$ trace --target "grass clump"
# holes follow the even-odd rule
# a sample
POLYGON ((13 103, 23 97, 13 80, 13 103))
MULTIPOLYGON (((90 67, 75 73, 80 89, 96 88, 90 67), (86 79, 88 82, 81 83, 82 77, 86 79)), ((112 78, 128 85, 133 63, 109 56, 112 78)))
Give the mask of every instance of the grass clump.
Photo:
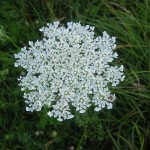
POLYGON ((1 0, 0 5, 1 6, 0 15, 0 70, 0 149, 30 149, 34 150, 41 149, 70 149, 74 147, 74 149, 95 150, 100 150, 115 149, 120 150, 124 149, 141 150, 148 149, 150 137, 149 118, 150 113, 149 109, 150 103, 150 43, 149 39, 150 33, 150 22, 149 18, 150 12, 150 4, 149 0, 139 1, 140 0, 130 1, 119 1, 114 0, 110 2, 106 1, 88 0, 78 1, 80 0, 55 0, 48 1, 44 0, 34 1, 29 2, 24 0, 16 1, 1 0), (39 27, 44 26, 47 22, 51 22, 57 20, 64 24, 69 21, 79 21, 83 24, 88 24, 96 26, 96 32, 98 35, 105 30, 110 34, 117 37, 117 46, 116 50, 119 54, 120 58, 115 64, 123 64, 125 67, 125 81, 121 83, 118 87, 113 89, 117 96, 117 99, 112 110, 103 110, 98 113, 94 112, 92 109, 82 115, 76 114, 76 118, 60 123, 54 119, 50 119, 45 115, 46 109, 38 113, 30 113, 25 111, 25 106, 17 79, 22 72, 22 70, 14 68, 14 54, 18 52, 20 48, 27 44, 27 41, 37 39, 41 36, 38 31, 39 27))

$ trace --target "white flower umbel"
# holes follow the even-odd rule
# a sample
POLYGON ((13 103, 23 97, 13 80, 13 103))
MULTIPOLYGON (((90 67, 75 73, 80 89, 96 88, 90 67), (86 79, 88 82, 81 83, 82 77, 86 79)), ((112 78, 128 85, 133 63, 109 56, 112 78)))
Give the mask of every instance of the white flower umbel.
POLYGON ((104 31, 102 36, 95 37, 94 32, 94 27, 88 26, 90 25, 83 26, 79 23, 75 23, 71 22, 67 23, 67 28, 60 26, 59 28, 59 22, 55 22, 52 24, 47 24, 47 27, 40 28, 40 30, 44 35, 43 39, 34 43, 29 41, 29 48, 25 47, 20 50, 22 51, 15 55, 16 60, 15 67, 20 66, 26 70, 26 75, 22 76, 18 79, 20 82, 21 89, 24 93, 25 102, 27 103, 28 107, 26 107, 26 111, 34 111, 32 110, 40 111, 44 105, 48 105, 49 109, 48 115, 51 117, 56 117, 60 121, 67 119, 73 118, 74 115, 70 112, 73 106, 79 113, 84 113, 90 105, 95 105, 95 111, 98 111, 105 107, 108 109, 112 109, 112 103, 115 99, 115 94, 111 94, 110 90, 108 86, 115 86, 124 79, 123 68, 122 64, 120 67, 111 65, 113 60, 118 56, 116 52, 112 51, 116 48, 115 41, 115 37, 111 37, 104 31), (92 95, 92 98, 89 98, 89 95, 92 95))

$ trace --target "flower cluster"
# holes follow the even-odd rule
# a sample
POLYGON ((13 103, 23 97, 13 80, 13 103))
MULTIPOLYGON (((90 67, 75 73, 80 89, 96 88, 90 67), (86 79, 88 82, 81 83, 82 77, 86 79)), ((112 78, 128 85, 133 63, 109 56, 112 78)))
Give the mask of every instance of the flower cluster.
POLYGON ((18 79, 20 82, 21 90, 24 91, 24 97, 27 104, 26 110, 29 111, 34 111, 32 110, 40 111, 44 105, 47 105, 49 108, 48 116, 57 118, 60 121, 67 119, 73 118, 74 115, 71 112, 71 108, 73 107, 80 113, 84 113, 91 105, 95 106, 95 111, 98 111, 105 107, 108 109, 112 109, 112 103, 115 99, 115 95, 110 92, 108 85, 115 86, 124 79, 123 68, 122 64, 120 67, 111 65, 113 60, 118 56, 116 52, 112 51, 116 48, 115 41, 115 37, 111 37, 104 31, 102 36, 95 37, 94 32, 94 27, 87 25, 83 26, 79 23, 67 22, 67 28, 59 25, 59 22, 55 22, 52 24, 47 24, 47 27, 43 27, 39 30, 44 33, 44 38, 40 41, 33 42, 29 42, 29 48, 25 47, 17 54, 15 54, 16 61, 15 63, 15 67, 20 66, 26 70, 26 74, 18 79))

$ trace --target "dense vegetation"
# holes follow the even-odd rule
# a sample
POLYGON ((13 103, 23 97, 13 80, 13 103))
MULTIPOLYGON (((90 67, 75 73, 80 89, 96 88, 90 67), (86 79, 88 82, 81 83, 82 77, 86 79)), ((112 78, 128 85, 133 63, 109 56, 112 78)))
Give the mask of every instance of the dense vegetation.
POLYGON ((110 1, 100 0, 29 0, 1 0, 0 3, 0 150, 39 150, 43 149, 56 150, 70 150, 74 149, 93 150, 148 150, 150 138, 150 123, 149 125, 150 107, 150 0, 136 0, 132 1, 128 0, 114 0, 110 1), (14 54, 19 52, 21 47, 28 44, 28 41, 34 41, 41 38, 41 33, 37 30, 48 22, 52 22, 57 19, 63 24, 69 21, 81 22, 83 25, 87 24, 96 26, 96 35, 101 35, 102 31, 106 31, 117 38, 117 46, 116 50, 119 54, 118 65, 123 64, 125 68, 125 80, 118 87, 113 89, 117 97, 112 110, 105 109, 97 113, 90 108, 84 115, 76 114, 75 118, 60 123, 56 119, 51 119, 46 116, 45 111, 29 113, 25 111, 25 105, 17 79, 20 75, 22 70, 14 67, 14 54))

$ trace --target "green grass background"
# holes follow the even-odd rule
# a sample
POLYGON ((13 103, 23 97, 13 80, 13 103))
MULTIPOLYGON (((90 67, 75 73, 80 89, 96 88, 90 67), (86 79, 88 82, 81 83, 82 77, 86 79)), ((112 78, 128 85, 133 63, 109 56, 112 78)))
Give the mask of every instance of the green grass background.
POLYGON ((74 146, 74 149, 79 150, 148 150, 150 143, 150 123, 149 125, 150 115, 150 0, 77 0, 1 0, 0 3, 0 150, 71 150, 74 146), (119 57, 116 63, 118 65, 124 64, 125 80, 117 87, 113 89, 117 97, 112 110, 105 109, 97 113, 90 109, 84 115, 75 114, 75 118, 60 123, 53 119, 47 118, 45 109, 41 112, 26 112, 24 102, 17 79, 20 75, 22 70, 14 67, 14 54, 19 52, 21 47, 27 45, 29 40, 34 41, 41 38, 42 34, 37 30, 48 22, 52 22, 57 19, 63 24, 69 21, 81 22, 84 25, 88 24, 96 27, 96 35, 101 35, 104 30, 109 34, 117 38, 117 50, 119 57))

